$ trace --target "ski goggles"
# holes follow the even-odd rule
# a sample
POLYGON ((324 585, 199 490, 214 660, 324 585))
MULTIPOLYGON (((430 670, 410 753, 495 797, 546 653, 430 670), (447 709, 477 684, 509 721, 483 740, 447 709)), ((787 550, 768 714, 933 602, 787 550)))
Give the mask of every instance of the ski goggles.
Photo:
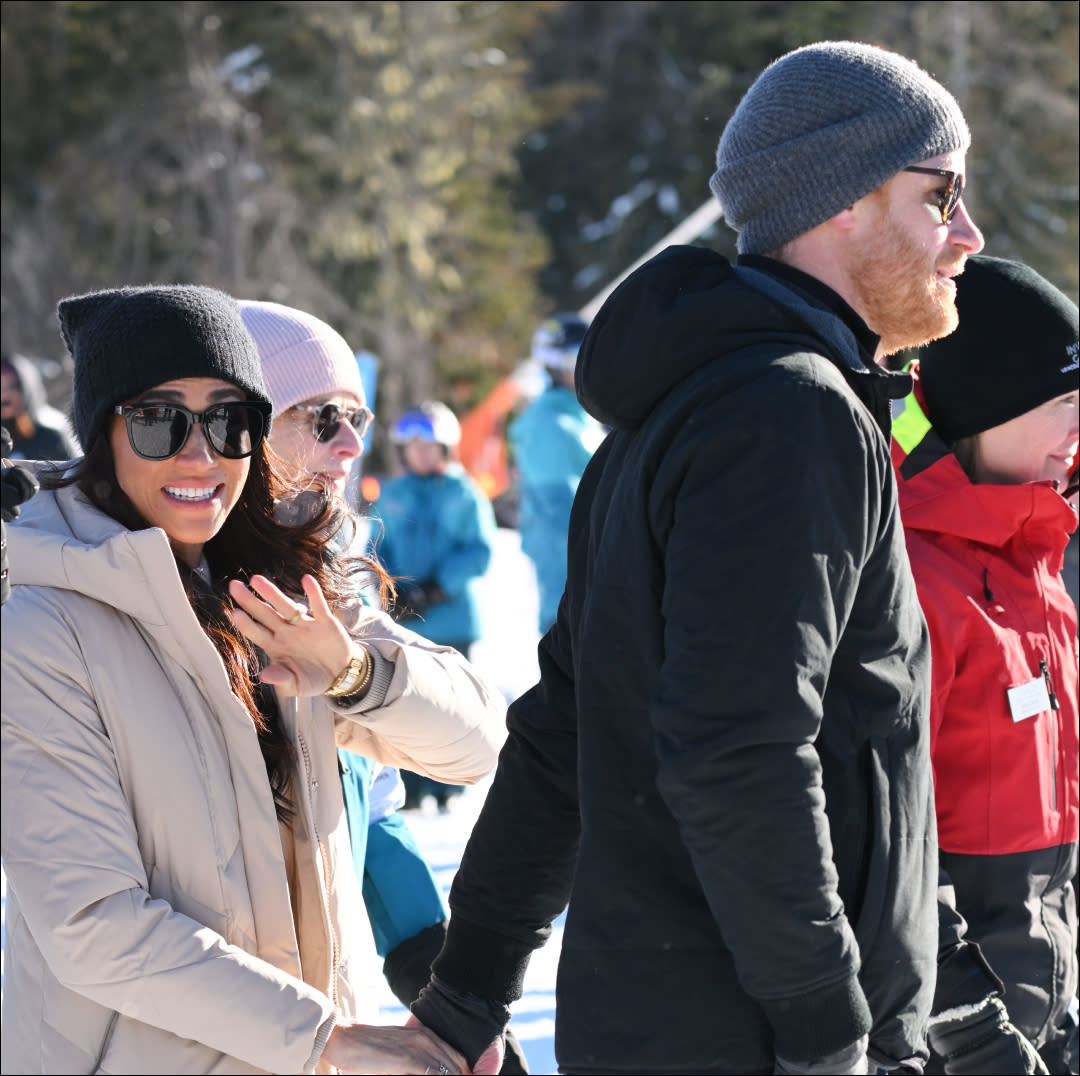
POLYGON ((210 447, 218 454, 229 459, 241 459, 250 456, 263 440, 272 410, 270 403, 259 401, 232 401, 214 405, 198 414, 179 404, 117 405, 110 412, 125 418, 129 443, 136 454, 144 459, 159 461, 173 457, 181 451, 187 442, 193 425, 198 422, 210 447))
POLYGON ((360 439, 364 438, 370 428, 374 416, 372 411, 365 406, 344 409, 333 402, 321 405, 297 405, 289 409, 307 413, 313 416, 312 432, 316 441, 325 443, 333 440, 339 432, 342 422, 347 422, 355 431, 360 439))
POLYGON ((400 418, 394 426, 392 432, 392 438, 395 443, 405 444, 413 440, 435 443, 438 439, 433 420, 425 414, 407 414, 400 418))
POLYGON ((902 170, 909 172, 930 175, 937 175, 945 178, 949 181, 944 188, 938 192, 938 203, 941 215, 941 223, 945 225, 951 222, 959 206, 964 187, 964 176, 957 172, 941 169, 918 166, 909 166, 902 170))

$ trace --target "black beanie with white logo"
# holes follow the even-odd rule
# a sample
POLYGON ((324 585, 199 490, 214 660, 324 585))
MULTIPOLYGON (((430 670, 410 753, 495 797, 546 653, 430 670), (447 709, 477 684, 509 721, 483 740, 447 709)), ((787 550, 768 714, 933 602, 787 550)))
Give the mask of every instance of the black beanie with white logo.
POLYGON ((919 353, 919 375, 930 421, 948 445, 1007 422, 1054 398, 1078 390, 1078 305, 1028 265, 987 256, 970 257, 961 276, 956 278, 959 327, 952 333, 923 347, 919 353))

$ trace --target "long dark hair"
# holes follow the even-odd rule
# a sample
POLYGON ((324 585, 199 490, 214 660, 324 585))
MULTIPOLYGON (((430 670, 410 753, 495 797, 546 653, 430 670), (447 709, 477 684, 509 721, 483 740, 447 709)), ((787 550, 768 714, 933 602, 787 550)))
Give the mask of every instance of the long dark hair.
MULTIPOLYGON (((279 821, 290 822, 294 816, 292 780, 296 765, 295 748, 286 733, 274 693, 258 680, 260 657, 250 642, 236 629, 229 614, 232 604, 227 588, 230 579, 247 580, 256 573, 264 575, 288 593, 302 594, 301 577, 308 573, 317 580, 332 609, 346 609, 355 604, 360 581, 374 583, 383 609, 393 596, 393 582, 379 563, 372 558, 334 553, 335 547, 342 547, 352 518, 330 495, 323 495, 300 517, 284 523, 277 515, 278 505, 289 500, 291 491, 284 479, 283 464, 264 441, 251 458, 250 472, 238 500, 219 532, 203 546, 211 578, 209 583, 178 557, 176 563, 186 593, 198 621, 223 660, 232 689, 248 711, 255 724, 279 821)), ((83 458, 73 468, 41 474, 41 485, 48 490, 75 485, 97 507, 130 530, 141 530, 150 527, 119 485, 108 435, 100 432, 83 458)))

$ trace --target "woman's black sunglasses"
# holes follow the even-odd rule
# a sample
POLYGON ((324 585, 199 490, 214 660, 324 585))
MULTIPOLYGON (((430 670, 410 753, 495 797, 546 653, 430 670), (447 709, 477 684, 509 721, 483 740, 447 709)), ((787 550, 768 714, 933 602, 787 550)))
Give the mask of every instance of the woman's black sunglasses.
POLYGON ((265 434, 272 409, 271 404, 261 401, 232 401, 214 405, 198 414, 179 404, 163 403, 140 405, 116 405, 111 413, 125 417, 129 442, 133 451, 144 459, 160 461, 177 455, 186 444, 194 423, 199 423, 208 443, 215 452, 228 459, 240 459, 248 457, 257 449, 265 434))
POLYGON ((297 405, 290 409, 311 414, 314 420, 312 430, 314 438, 320 442, 329 442, 337 436, 342 421, 347 422, 356 432, 358 437, 363 439, 370 428, 373 418, 373 412, 364 405, 356 408, 344 409, 333 402, 321 405, 297 405))

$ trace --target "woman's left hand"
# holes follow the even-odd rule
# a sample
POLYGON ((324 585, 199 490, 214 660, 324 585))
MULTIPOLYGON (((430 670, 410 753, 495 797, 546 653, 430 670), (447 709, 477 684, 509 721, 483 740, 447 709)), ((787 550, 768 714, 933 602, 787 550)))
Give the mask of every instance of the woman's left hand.
POLYGON ((260 673, 260 681, 273 685, 284 695, 304 697, 322 694, 346 667, 353 655, 353 644, 346 630, 330 609, 316 580, 308 574, 303 577, 302 584, 310 611, 306 611, 265 576, 255 575, 248 586, 238 579, 229 582, 229 593, 235 603, 232 615, 235 626, 248 640, 267 654, 272 661, 260 673))

